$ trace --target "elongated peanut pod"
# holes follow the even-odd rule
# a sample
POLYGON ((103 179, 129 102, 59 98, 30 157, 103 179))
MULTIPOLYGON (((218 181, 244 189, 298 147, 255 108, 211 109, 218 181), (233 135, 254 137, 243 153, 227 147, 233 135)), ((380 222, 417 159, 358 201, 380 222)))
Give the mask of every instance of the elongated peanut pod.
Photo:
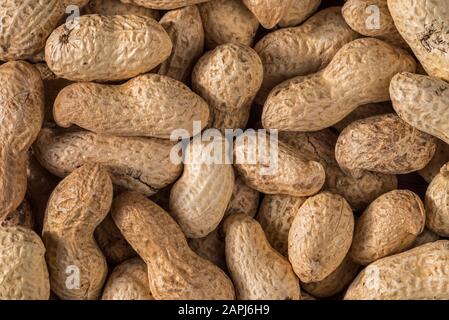
POLYGON ((0 79, 2 86, 0 93, 0 175, 0 222, 19 206, 25 196, 27 181, 27 151, 35 139, 42 125, 44 112, 44 88, 39 72, 27 62, 9 62, 0 66, 0 79))
POLYGON ((112 216, 116 224, 126 239, 147 265, 151 292, 155 299, 181 299, 185 300, 194 299, 200 300, 209 299, 234 299, 235 295, 232 283, 222 270, 208 261, 195 254, 189 247, 185 237, 180 228, 167 212, 142 195, 135 193, 123 193, 114 200, 112 216))
POLYGON ((182 164, 174 164, 170 159, 170 153, 174 143, 164 140, 146 138, 118 137, 103 135, 82 131, 77 132, 61 133, 51 129, 43 129, 33 147, 37 158, 42 165, 52 173, 60 177, 64 177, 84 163, 91 162, 102 164, 108 171, 114 184, 122 189, 137 191, 147 195, 152 195, 160 189, 175 181, 182 171, 182 164))
POLYGON ((207 125, 209 117, 209 109, 207 103, 182 83, 166 76, 147 74, 135 78, 122 85, 106 85, 86 82, 73 84, 63 89, 56 98, 53 111, 53 115, 57 124, 62 127, 68 127, 73 124, 97 133, 125 136, 149 136, 168 139, 174 130, 184 130, 192 136, 194 121, 200 122, 201 129, 207 125))
POLYGON ((46 258, 49 267, 51 288, 54 293, 61 299, 98 299, 101 295, 101 291, 107 275, 107 265, 106 260, 94 239, 94 230, 106 216, 111 206, 113 193, 111 180, 106 170, 99 165, 91 164, 86 164, 75 171, 58 184, 50 197, 47 209, 43 231, 43 240, 47 249, 46 258))

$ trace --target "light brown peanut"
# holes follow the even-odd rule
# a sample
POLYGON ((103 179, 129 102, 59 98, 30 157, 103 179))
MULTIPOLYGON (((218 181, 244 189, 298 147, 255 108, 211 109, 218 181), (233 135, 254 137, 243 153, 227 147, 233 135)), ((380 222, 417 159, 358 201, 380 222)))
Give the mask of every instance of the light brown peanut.
POLYGON ((165 299, 234 299, 235 295, 232 283, 222 270, 208 261, 195 254, 189 247, 185 237, 179 227, 167 212, 145 197, 136 193, 123 193, 114 200, 112 212, 112 217, 126 239, 147 265, 151 292, 156 300, 165 299))
POLYGON ((0 66, 0 81, 2 85, 0 92, 0 117, 1 121, 0 132, 0 221, 4 220, 8 214, 15 210, 21 203, 25 196, 27 180, 27 151, 37 136, 43 122, 44 106, 44 91, 43 84, 38 71, 28 63, 11 61, 0 66))
POLYGON ((147 195, 152 195, 159 189, 172 183, 182 173, 182 164, 173 164, 170 160, 170 151, 175 144, 164 140, 135 137, 118 137, 103 135, 82 131, 62 133, 47 128, 41 131, 37 140, 33 147, 37 158, 42 165, 52 173, 60 177, 64 177, 81 165, 87 162, 93 162, 101 164, 106 167, 111 176, 113 183, 123 189, 137 191, 147 195))
POLYGON ((64 88, 58 95, 55 101, 53 112, 54 119, 58 126, 67 128, 74 124, 85 129, 98 133, 122 136, 150 136, 160 138, 169 139, 174 130, 185 130, 189 135, 193 135, 193 121, 200 121, 201 129, 205 127, 209 118, 209 109, 207 103, 182 83, 171 78, 154 74, 147 74, 136 77, 122 85, 108 85, 84 82, 70 85, 64 88))
POLYGON ((432 158, 436 149, 436 139, 410 126, 394 114, 384 114, 386 115, 375 116, 354 122, 345 128, 341 133, 338 139, 335 150, 336 158, 341 168, 346 172, 356 177, 360 177, 365 169, 366 170, 388 174, 403 174, 413 172, 424 168, 432 158))
POLYGON ((356 221, 354 235, 353 244, 350 251, 351 257, 357 262, 363 265, 368 265, 368 264, 386 256, 398 253, 405 250, 415 241, 417 236, 423 231, 426 219, 424 205, 417 194, 407 190, 395 190, 384 194, 371 203, 370 205, 356 221))
POLYGON ((247 215, 238 214, 230 217, 225 221, 226 247, 226 254, 227 264, 232 278, 236 287, 237 298, 241 300, 299 300, 300 296, 300 292, 299 281, 292 269, 290 263, 280 254, 271 247, 265 236, 262 228, 256 221, 247 215))
POLYGON ((319 72, 306 76, 294 78, 284 82, 272 90, 264 106, 262 120, 264 128, 288 131, 317 131, 333 125, 344 118, 360 105, 371 103, 386 101, 390 100, 389 91, 390 81, 396 73, 405 71, 414 72, 416 68, 416 64, 412 56, 400 49, 394 47, 380 40, 372 38, 366 38, 353 41, 343 46, 334 57, 328 66, 319 72))
POLYGON ((289 232, 288 243, 288 256, 295 272, 303 283, 307 283, 320 281, 324 279, 337 269, 343 261, 349 250, 352 241, 354 225, 354 219, 352 211, 349 205, 343 197, 327 192, 321 192, 321 193, 307 199, 300 208, 294 218, 289 232))
POLYGON ((51 289, 60 299, 98 299, 101 295, 101 291, 108 272, 106 260, 94 239, 94 230, 106 216, 111 206, 113 193, 111 180, 106 171, 101 166, 93 164, 86 164, 75 171, 59 183, 53 192, 49 200, 43 230, 43 240, 47 250, 46 258, 49 269, 51 289))
POLYGON ((449 164, 445 164, 434 178, 428 187, 425 197, 426 217, 426 227, 441 236, 445 237, 449 237, 449 207, 448 203, 449 191, 449 164))
POLYGON ((165 60, 169 56, 172 49, 172 44, 170 38, 160 24, 153 19, 148 17, 132 15, 116 15, 112 16, 87 15, 79 17, 79 27, 70 29, 63 25, 54 30, 47 41, 45 49, 45 59, 49 67, 57 76, 74 81, 106 81, 125 80, 149 71, 165 60))

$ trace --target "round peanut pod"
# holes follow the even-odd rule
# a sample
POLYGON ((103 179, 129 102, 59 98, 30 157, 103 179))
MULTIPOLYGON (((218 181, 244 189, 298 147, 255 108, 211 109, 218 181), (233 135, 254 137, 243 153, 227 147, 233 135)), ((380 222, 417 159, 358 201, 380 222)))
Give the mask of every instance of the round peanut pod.
POLYGON ((154 9, 167 10, 176 9, 196 4, 209 1, 211 0, 120 0, 121 2, 126 3, 131 3, 136 5, 154 9))
POLYGON ((340 7, 333 7, 322 10, 314 15, 300 26, 294 28, 280 29, 268 34, 257 43, 254 48, 260 57, 262 61, 264 69, 264 77, 262 85, 257 95, 255 100, 258 104, 263 105, 270 91, 277 85, 284 81, 297 76, 307 75, 318 71, 327 66, 337 52, 343 45, 356 39, 358 36, 345 22, 342 16, 340 7), (324 34, 328 36, 323 37, 324 34))
POLYGON ((110 215, 108 215, 99 225, 94 232, 95 239, 99 247, 103 253, 108 263, 112 265, 117 265, 138 255, 126 241, 115 224, 110 215))
POLYGON ((86 164, 75 171, 59 183, 50 197, 47 208, 43 231, 43 240, 47 250, 46 258, 49 269, 51 289, 59 298, 69 300, 85 299, 94 300, 100 298, 103 285, 106 279, 108 270, 106 260, 94 239, 94 230, 107 215, 112 203, 113 191, 111 180, 105 169, 95 164, 86 164))
POLYGON ((348 289, 344 300, 435 300, 440 299, 445 300, 449 299, 449 293, 447 289, 448 284, 449 264, 449 241, 441 240, 420 246, 402 253, 381 259, 367 266, 356 278, 348 289))
POLYGON ((45 59, 49 67, 57 76, 74 81, 99 81, 103 82, 128 79, 149 71, 169 57, 172 49, 172 44, 170 38, 161 25, 151 18, 142 16, 128 15, 101 16, 97 14, 81 16, 77 22, 77 26, 71 29, 63 25, 54 30, 47 41, 45 49, 45 59))
POLYGON ((27 151, 37 136, 42 125, 44 113, 44 92, 43 83, 37 70, 26 62, 17 62, 11 61, 0 66, 0 81, 2 85, 0 92, 0 117, 1 121, 0 132, 0 211, 0 222, 5 219, 7 215, 15 210, 20 204, 25 196, 27 180, 27 151))
POLYGON ((114 268, 105 285, 102 296, 102 300, 154 300, 150 290, 146 264, 139 258, 134 258, 125 261, 114 268))
POLYGON ((345 128, 341 133, 338 139, 335 150, 336 159, 343 171, 356 177, 360 177, 364 170, 372 171, 387 174, 404 174, 420 170, 428 164, 434 155, 436 148, 436 139, 431 136, 416 129, 406 123, 394 114, 384 114, 386 115, 375 116, 354 122, 345 128))
POLYGON ((234 186, 234 172, 230 161, 226 163, 225 159, 227 150, 227 140, 221 139, 216 142, 209 142, 197 141, 195 140, 187 146, 184 161, 184 171, 182 176, 174 185, 171 190, 169 208, 170 206, 170 212, 188 238, 200 238, 204 237, 215 229, 216 229, 223 217, 231 198, 234 186), (217 162, 208 157, 220 157, 221 160, 217 162))
POLYGON ((256 52, 249 47, 236 43, 229 43, 218 47, 202 56, 195 66, 192 75, 192 84, 195 92, 202 96, 208 103, 211 109, 211 116, 210 123, 212 127, 224 130, 225 129, 244 128, 248 120, 249 112, 252 102, 262 82, 263 74, 263 69, 261 61, 256 52), (226 68, 222 67, 226 64, 226 68))
POLYGON ((226 257, 227 265, 236 288, 237 299, 242 300, 299 300, 300 296, 300 292, 299 281, 292 269, 291 265, 284 257, 271 247, 259 223, 247 215, 237 214, 226 219, 224 228, 226 236, 225 240, 226 246, 226 257))
POLYGON ((307 199, 300 208, 294 218, 289 232, 288 243, 288 256, 295 272, 303 283, 307 283, 321 281, 331 274, 342 263, 350 248, 353 236, 354 222, 354 217, 351 209, 349 205, 343 197, 327 192, 321 192, 321 193, 307 199))
POLYGON ((445 237, 449 237, 449 207, 448 203, 449 195, 449 164, 445 164, 441 169, 439 174, 437 174, 430 184, 425 195, 426 219, 426 227, 441 236, 445 237))
POLYGON ((319 72, 308 76, 298 77, 285 81, 272 90, 264 106, 262 117, 263 126, 267 129, 277 129, 285 131, 316 131, 332 126, 344 118, 360 105, 386 101, 390 100, 389 89, 390 81, 396 73, 405 71, 414 72, 417 67, 413 57, 404 51, 375 38, 364 38, 355 40, 343 46, 334 57, 328 66, 319 72))
POLYGON ((364 105, 358 107, 342 120, 332 126, 335 129, 339 132, 343 131, 343 129, 353 122, 373 116, 394 112, 394 111, 390 102, 382 102, 380 103, 372 103, 364 105))
POLYGON ((260 224, 264 231, 267 239, 273 248, 286 257, 288 256, 288 236, 290 228, 294 218, 307 197, 295 197, 284 195, 265 195, 262 202, 256 219, 260 224))
POLYGON ((243 2, 259 21, 262 26, 267 29, 270 29, 276 26, 287 13, 292 3, 292 0, 243 0, 243 2))
POLYGON ((431 183, 431 182, 438 173, 445 163, 449 162, 449 145, 446 143, 438 139, 437 141, 437 145, 435 154, 432 159, 424 168, 419 171, 419 173, 427 183, 431 183))
POLYGON ((410 0, 388 0, 388 7, 395 25, 399 32, 408 44, 429 75, 449 81, 449 23, 447 18, 449 15, 449 3, 445 0, 424 1, 410 0))
POLYGON ((199 9, 195 6, 191 6, 167 12, 159 22, 166 31, 171 39, 173 46, 172 52, 169 58, 164 61, 159 68, 158 73, 162 75, 166 75, 179 81, 186 82, 190 80, 190 75, 194 65, 203 52, 204 48, 204 32, 199 9))
POLYGON ((169 139, 174 130, 184 130, 190 137, 194 132, 194 121, 200 122, 201 130, 205 127, 209 118, 209 109, 207 103, 199 96, 194 93, 184 84, 171 78, 154 74, 147 74, 136 77, 122 85, 108 85, 84 82, 80 83, 75 83, 64 88, 58 95, 55 101, 53 112, 54 119, 58 126, 67 128, 74 124, 85 129, 98 133, 122 136, 148 136, 169 139))
POLYGON ((288 27, 293 27, 298 25, 304 21, 308 18, 317 10, 321 3, 321 0, 292 0, 292 4, 283 17, 279 22, 278 25, 283 28, 288 27))
POLYGON ((237 137, 234 147, 234 167, 248 186, 254 189, 267 194, 282 194, 294 196, 306 196, 315 194, 321 189, 325 181, 325 172, 323 167, 320 163, 306 159, 302 154, 270 135, 262 134, 247 129, 242 135, 237 137))
POLYGON ((0 44, 0 60, 13 60, 28 59, 39 53, 45 46, 45 42, 49 35, 56 27, 58 23, 65 13, 68 6, 83 6, 90 0, 43 0, 39 1, 31 0, 2 0, 0 4, 0 19, 1 23, 0 44))
POLYGON ((214 49, 216 46, 232 42, 240 43, 247 46, 252 46, 256 32, 259 26, 259 22, 255 17, 240 0, 213 0, 199 5, 200 12, 204 27, 206 43, 207 48, 214 49))
POLYGON ((260 193, 246 185, 241 177, 236 176, 233 190, 232 195, 224 215, 224 217, 235 214, 242 213, 247 215, 253 218, 257 213, 259 202, 260 193))
POLYGON ((45 248, 40 238, 35 232, 30 229, 18 226, 13 227, 0 227, 0 300, 48 300, 50 297, 50 287, 48 271, 44 256, 45 252, 45 248))
POLYGON ((406 190, 395 190, 384 194, 371 203, 356 222, 355 227, 353 243, 350 252, 351 257, 357 262, 363 265, 367 265, 381 258, 404 251, 415 241, 417 236, 423 231, 425 224, 425 214, 424 205, 418 196, 413 192, 406 190))
POLYGON ((189 247, 185 237, 180 228, 167 212, 142 195, 135 193, 123 193, 114 200, 112 214, 113 219, 125 238, 147 265, 151 293, 156 300, 166 300, 179 299, 186 300, 195 299, 199 300, 210 299, 234 299, 235 295, 233 284, 221 269, 195 254, 189 247))
POLYGON ((196 254, 205 259, 211 262, 225 271, 227 270, 225 252, 225 248, 224 237, 220 233, 219 227, 210 233, 205 237, 202 238, 188 239, 188 243, 190 247, 196 254))
POLYGON ((149 17, 158 20, 160 16, 159 11, 151 9, 136 5, 123 3, 119 0, 90 0, 90 1, 83 10, 88 14, 97 14, 105 16, 116 15, 139 15, 149 17))
POLYGON ((7 217, 0 223, 0 227, 9 227, 20 226, 31 229, 33 230, 34 226, 34 215, 32 210, 30 204, 27 199, 25 199, 16 210, 7 215, 7 217))
POLYGON ((386 192, 396 189, 398 184, 396 176, 365 171, 361 177, 355 178, 344 173, 340 168, 335 158, 335 146, 337 139, 337 135, 330 130, 327 129, 315 132, 280 132, 279 139, 293 147, 300 153, 307 158, 321 163, 325 169, 326 175, 326 180, 323 189, 340 195, 346 199, 353 209, 358 210, 362 210, 380 195, 386 192))
POLYGON ((326 298, 334 296, 344 290, 354 279, 357 275, 360 269, 360 265, 353 261, 351 257, 348 254, 343 261, 338 267, 338 268, 325 278, 321 281, 301 284, 302 288, 314 296, 318 298, 326 298))
POLYGON ((45 128, 41 132, 33 147, 38 161, 53 174, 60 177, 64 177, 84 163, 93 162, 103 165, 108 171, 114 184, 122 189, 137 191, 149 196, 155 193, 160 189, 174 182, 182 172, 182 164, 174 164, 170 159, 170 152, 175 144, 165 140, 135 137, 117 137, 92 133, 84 131, 59 133, 55 130, 45 128))
POLYGON ((394 108, 400 118, 412 126, 420 130, 438 138, 449 144, 449 112, 446 110, 449 103, 449 83, 439 79, 426 76, 408 73, 402 73, 395 76, 392 80, 390 86, 390 93, 394 108))

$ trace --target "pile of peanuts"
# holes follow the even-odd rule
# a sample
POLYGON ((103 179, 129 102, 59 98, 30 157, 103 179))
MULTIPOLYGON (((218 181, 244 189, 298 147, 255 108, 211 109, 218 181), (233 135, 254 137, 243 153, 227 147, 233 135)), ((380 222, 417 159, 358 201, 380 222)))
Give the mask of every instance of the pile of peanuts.
POLYGON ((425 299, 449 299, 449 236, 449 0, 437 0, 1 0, 0 9, 0 299, 206 300, 425 299), (205 161, 204 155, 215 155, 230 147, 230 161, 205 161), (270 154, 246 162, 235 159, 259 154, 263 146, 270 147, 270 154), (229 140, 226 133, 231 130, 239 133, 229 140), (276 164, 268 168, 266 157, 276 164))

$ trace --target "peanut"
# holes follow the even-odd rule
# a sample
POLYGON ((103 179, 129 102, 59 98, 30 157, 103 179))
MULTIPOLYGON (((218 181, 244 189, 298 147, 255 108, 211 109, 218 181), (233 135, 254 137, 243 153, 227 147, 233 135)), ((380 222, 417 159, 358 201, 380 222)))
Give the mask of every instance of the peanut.
POLYGON ((316 72, 327 66, 337 52, 343 45, 356 39, 358 35, 348 27, 341 15, 341 7, 332 7, 319 12, 306 21, 303 25, 293 28, 280 29, 269 34, 264 37, 255 45, 254 49, 259 55, 262 61, 264 69, 264 79, 256 98, 257 103, 263 105, 270 91, 277 85, 284 81, 297 76, 305 75, 316 72), (323 38, 323 34, 329 35, 323 38))
POLYGON ((307 19, 311 15, 316 11, 321 3, 321 0, 292 0, 291 6, 283 17, 279 22, 278 25, 283 28, 288 27, 293 27, 298 25, 307 19))
POLYGON ((161 25, 151 18, 142 16, 128 15, 103 16, 97 15, 86 15, 79 18, 79 27, 71 30, 65 26, 61 26, 54 30, 47 40, 45 51, 45 59, 49 67, 57 76, 74 81, 103 81, 125 80, 149 71, 165 60, 169 56, 172 49, 171 40, 161 25))
POLYGON ((441 169, 439 174, 434 177, 427 190, 425 197, 425 203, 427 216, 426 217, 426 227, 441 236, 445 237, 449 237, 449 210, 448 201, 449 173, 449 168, 447 163, 441 169))
POLYGON ((307 283, 321 281, 335 271, 343 261, 349 250, 351 245, 353 235, 354 223, 354 219, 352 211, 349 205, 343 197, 327 192, 323 192, 319 194, 309 198, 305 201, 293 219, 288 238, 288 256, 294 270, 302 282, 307 283))
POLYGON ((103 291, 102 300, 154 300, 150 290, 146 264, 139 258, 135 258, 126 261, 114 268, 106 283, 105 287, 103 291))
POLYGON ((49 299, 50 295, 50 287, 49 278, 44 256, 45 252, 45 248, 39 236, 33 231, 27 228, 17 226, 15 227, 0 227, 0 300, 38 300, 49 299))
POLYGON ((366 170, 388 174, 403 174, 413 172, 424 168, 432 158, 436 149, 436 139, 410 126, 394 114, 384 114, 386 115, 375 116, 354 122, 344 129, 339 136, 335 149, 336 159, 343 170, 355 177, 359 177, 363 174, 363 170, 366 170))
POLYGON ((246 215, 238 214, 230 217, 225 221, 226 245, 226 255, 227 263, 231 276, 236 287, 237 298, 241 300, 299 300, 300 296, 300 292, 299 281, 292 269, 291 265, 285 258, 272 248, 267 240, 261 227, 255 220, 246 215))
POLYGON ((88 162, 96 162, 106 167, 114 184, 126 190, 135 190, 147 195, 152 195, 158 190, 171 183, 181 174, 182 164, 173 164, 170 160, 170 151, 174 144, 168 141, 153 139, 108 136, 81 131, 61 133, 48 128, 41 131, 37 140, 33 147, 37 158, 44 167, 56 176, 64 177, 81 165, 88 162))
POLYGON ((284 82, 272 90, 264 106, 262 120, 264 128, 288 131, 317 131, 333 125, 344 118, 360 105, 390 100, 389 85, 391 80, 396 73, 406 71, 415 72, 416 64, 412 56, 405 52, 377 39, 371 38, 365 38, 356 40, 345 45, 339 50, 328 66, 318 73, 302 77, 297 77, 284 82), (349 77, 352 81, 345 81, 349 77))
POLYGON ((445 0, 424 1, 414 0, 388 0, 388 7, 395 24, 399 32, 412 49, 417 58, 421 63, 426 71, 429 75, 449 81, 449 26, 447 18, 449 14, 449 3, 445 0))
POLYGON ((292 0, 243 0, 243 2, 248 8, 256 17, 264 28, 269 29, 275 27, 278 22, 285 16, 291 6, 292 0))
POLYGON ((179 227, 168 213, 143 196, 135 193, 123 193, 114 200, 112 211, 112 217, 125 238, 131 245, 147 265, 151 292, 155 299, 233 299, 235 295, 232 283, 221 269, 197 255, 189 248, 185 237, 179 227))
POLYGON ((58 126, 67 128, 74 124, 83 128, 97 133, 124 136, 150 136, 160 138, 169 139, 172 132, 176 129, 185 129, 191 136, 193 132, 193 121, 201 121, 202 128, 207 125, 209 115, 209 108, 205 101, 183 84, 166 76, 151 74, 136 77, 122 85, 108 85, 84 82, 70 85, 61 90, 56 99, 53 110, 54 119, 58 126))
POLYGON ((193 67, 197 59, 202 55, 204 48, 204 32, 199 9, 195 6, 191 6, 167 12, 159 22, 170 36, 173 46, 172 52, 169 58, 164 61, 157 72, 162 75, 166 75, 179 81, 186 82, 190 79, 190 75, 193 67))
POLYGON ((28 149, 36 138, 43 122, 44 102, 43 84, 38 71, 28 63, 11 61, 0 66, 0 81, 2 85, 0 92, 0 117, 1 121, 0 132, 0 221, 4 220, 6 216, 18 207, 24 198, 26 190, 27 178, 27 153, 28 149))
POLYGON ((58 184, 51 196, 48 203, 42 237, 47 250, 46 258, 49 269, 51 289, 60 299, 98 299, 101 295, 101 291, 108 271, 106 260, 94 239, 94 230, 106 216, 111 206, 113 193, 111 180, 106 171, 100 165, 86 164, 73 172, 58 184))
POLYGON ((370 205, 358 219, 355 225, 353 244, 350 251, 351 257, 357 262, 363 265, 367 265, 383 257, 401 252, 409 247, 415 241, 417 236, 423 231, 426 219, 425 214, 424 205, 418 196, 413 192, 406 190, 395 190, 384 194, 371 203, 370 205))

